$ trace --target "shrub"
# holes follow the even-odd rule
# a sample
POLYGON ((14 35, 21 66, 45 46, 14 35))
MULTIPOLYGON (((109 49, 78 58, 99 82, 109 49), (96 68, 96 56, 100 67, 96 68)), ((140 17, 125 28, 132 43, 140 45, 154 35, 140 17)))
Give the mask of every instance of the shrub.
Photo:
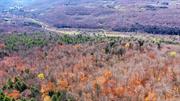
POLYGON ((119 55, 123 56, 125 53, 126 52, 124 48, 120 47, 119 47, 115 49, 114 49, 112 53, 113 54, 118 55, 119 57, 119 55))
POLYGON ((35 98, 39 95, 39 91, 38 88, 37 88, 34 86, 27 86, 27 85, 23 80, 18 77, 13 78, 15 79, 8 79, 7 83, 6 83, 2 89, 1 91, 0 89, 0 101, 35 101, 35 98), (27 90, 31 91, 29 93, 30 95, 25 97, 21 94, 26 93, 23 91, 26 91, 27 90), (8 94, 7 95, 3 93, 3 91, 7 91, 8 93, 8 94), (8 92, 12 92, 10 91, 17 91, 17 93, 15 92, 10 93, 8 92), (17 99, 13 98, 17 96, 18 93, 18 97, 19 98, 15 98, 17 99), (14 96, 14 97, 9 96, 11 95, 14 96), (1 100, 2 99, 4 100, 1 100))
POLYGON ((64 35, 65 36, 59 37, 59 42, 58 40, 59 43, 72 44, 84 43, 90 41, 94 40, 92 37, 83 35, 78 35, 74 36, 64 35))
POLYGON ((105 52, 106 54, 110 54, 112 49, 114 46, 116 42, 114 41, 109 43, 108 43, 106 47, 105 48, 105 52))
POLYGON ((27 86, 24 81, 20 80, 21 79, 16 77, 14 81, 12 79, 8 79, 7 84, 3 87, 4 91, 6 89, 15 89, 21 92, 23 92, 26 88, 27 90, 27 86))
POLYGON ((3 93, 3 92, 0 88, 0 101, 35 101, 35 99, 31 98, 32 99, 27 99, 23 98, 16 100, 10 97, 3 93))
POLYGON ((15 100, 11 98, 4 94, 2 90, 0 88, 0 101, 15 101, 15 100))
POLYGON ((104 50, 105 50, 106 55, 107 54, 117 55, 120 56, 118 55, 123 56, 124 53, 125 55, 126 50, 120 46, 121 44, 117 42, 120 42, 115 40, 113 41, 112 41, 109 43, 107 45, 104 50))
POLYGON ((76 100, 65 91, 59 91, 57 92, 49 92, 49 95, 52 100, 53 101, 74 101, 76 100))
POLYGON ((2 58, 6 56, 9 56, 8 52, 4 51, 5 50, 0 50, 0 58, 2 58))

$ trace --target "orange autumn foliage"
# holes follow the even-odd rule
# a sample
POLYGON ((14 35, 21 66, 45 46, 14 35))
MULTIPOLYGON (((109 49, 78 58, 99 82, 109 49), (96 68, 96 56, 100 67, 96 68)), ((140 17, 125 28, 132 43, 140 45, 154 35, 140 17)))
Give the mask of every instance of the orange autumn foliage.
MULTIPOLYGON (((159 53, 157 49, 150 49, 146 46, 142 47, 143 51, 139 50, 136 45, 131 49, 128 43, 126 48, 119 44, 120 48, 126 49, 126 54, 122 57, 118 57, 114 54, 104 54, 104 50, 106 43, 102 42, 101 45, 93 46, 93 45, 89 48, 86 44, 80 45, 80 50, 78 44, 77 46, 71 45, 62 45, 62 48, 53 47, 50 51, 42 49, 49 54, 43 59, 33 54, 37 53, 35 52, 31 55, 33 56, 20 58, 16 57, 9 57, 13 59, 11 59, 4 57, 0 63, 1 70, 0 71, 0 80, 5 81, 6 77, 12 77, 13 75, 18 74, 12 71, 15 68, 21 68, 26 67, 29 71, 30 78, 35 74, 39 73, 41 78, 44 80, 40 80, 36 78, 32 78, 32 80, 27 80, 27 85, 32 85, 32 83, 37 83, 37 88, 41 87, 40 92, 42 93, 37 97, 43 101, 52 101, 51 97, 48 92, 51 91, 57 92, 66 90, 66 92, 79 100, 91 101, 92 100, 97 101, 101 100, 114 101, 128 100, 128 99, 144 101, 168 100, 172 100, 180 93, 180 89, 178 83, 176 83, 179 79, 179 55, 179 51, 175 59, 169 57, 162 51, 170 51, 163 48, 159 53), (158 86, 163 84, 163 87, 158 88, 158 86), (52 82, 45 82, 48 80, 52 80, 52 82), (8 68, 13 68, 13 69, 9 71, 8 68), (167 86, 167 90, 163 88, 167 86), (45 73, 47 77, 44 78, 45 73), (40 86, 39 83, 43 83, 40 86), (4 75, 7 75, 5 78, 4 75)), ((24 72, 18 75, 24 77, 28 73, 24 72)), ((44 54, 43 52, 36 55, 44 54)), ((117 49, 115 45, 114 50, 117 49)), ((15 81, 12 79, 13 83, 15 81)), ((6 96, 9 91, 7 91, 6 96)))
POLYGON ((80 77, 80 81, 84 82, 88 80, 88 76, 83 73, 81 73, 80 77))
POLYGON ((112 93, 116 96, 121 96, 125 93, 126 89, 127 88, 121 87, 117 87, 113 89, 114 92, 112 93))
POLYGON ((21 63, 17 63, 16 65, 16 69, 21 71, 25 70, 25 66, 26 68, 25 64, 21 63))
POLYGON ((60 88, 65 89, 67 89, 69 85, 69 84, 67 80, 60 80, 59 83, 60 88))
POLYGON ((109 87, 114 88, 115 87, 117 82, 114 80, 109 80, 106 82, 106 86, 109 87))
POLYGON ((107 81, 107 79, 105 77, 101 76, 96 78, 96 83, 101 86, 105 84, 107 81))
POLYGON ((81 45, 77 44, 78 45, 74 45, 74 48, 78 48, 77 49, 81 48, 81 45))
POLYGON ((55 87, 55 85, 51 82, 46 83, 48 84, 42 84, 41 87, 41 91, 40 92, 44 94, 44 93, 48 93, 49 91, 53 91, 55 87))
POLYGON ((107 81, 106 81, 102 88, 103 88, 102 91, 105 95, 112 94, 113 92, 113 87, 114 89, 116 85, 116 81, 114 80, 109 80, 107 81))
POLYGON ((141 78, 139 74, 136 74, 130 79, 129 84, 129 85, 134 86, 144 85, 146 80, 141 78))
POLYGON ((157 101, 157 97, 156 93, 152 92, 148 92, 147 96, 145 96, 145 101, 157 101))
POLYGON ((153 52, 149 52, 148 54, 149 58, 154 59, 156 58, 156 54, 153 52))
POLYGON ((43 101, 52 101, 50 97, 51 96, 47 96, 47 94, 43 99, 43 101))
POLYGON ((5 71, 1 70, 0 71, 0 78, 7 76, 7 73, 5 71))
POLYGON ((174 86, 173 87, 173 91, 179 93, 180 95, 180 86, 176 85, 174 86))
POLYGON ((165 92, 165 94, 164 95, 166 100, 168 100, 172 98, 173 96, 174 95, 170 92, 165 92))
POLYGON ((112 88, 108 87, 104 87, 102 90, 105 95, 111 94, 112 92, 112 88))
POLYGON ((4 57, 4 59, 2 61, 3 64, 8 67, 12 67, 20 71, 23 71, 24 70, 26 66, 24 62, 21 57, 17 56, 13 56, 9 57, 4 57))
POLYGON ((110 79, 112 76, 112 72, 108 70, 104 71, 103 75, 106 79, 110 79))
POLYGON ((125 46, 125 48, 130 48, 130 43, 126 43, 125 46))
POLYGON ((11 91, 13 92, 7 94, 7 96, 8 96, 14 99, 18 99, 20 96, 20 92, 16 90, 11 91))

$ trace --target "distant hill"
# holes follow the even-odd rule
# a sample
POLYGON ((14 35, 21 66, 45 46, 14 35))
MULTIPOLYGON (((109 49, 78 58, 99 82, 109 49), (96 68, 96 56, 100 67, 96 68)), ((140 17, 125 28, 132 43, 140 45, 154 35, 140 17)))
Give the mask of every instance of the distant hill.
POLYGON ((180 20, 178 19, 180 16, 180 1, 178 0, 121 0, 1 0, 0 2, 2 14, 0 15, 5 15, 8 11, 8 15, 13 14, 20 16, 33 18, 49 24, 51 26, 59 28, 79 28, 98 29, 102 29, 116 31, 135 31, 146 32, 156 34, 174 34, 178 35, 180 30, 180 20))

